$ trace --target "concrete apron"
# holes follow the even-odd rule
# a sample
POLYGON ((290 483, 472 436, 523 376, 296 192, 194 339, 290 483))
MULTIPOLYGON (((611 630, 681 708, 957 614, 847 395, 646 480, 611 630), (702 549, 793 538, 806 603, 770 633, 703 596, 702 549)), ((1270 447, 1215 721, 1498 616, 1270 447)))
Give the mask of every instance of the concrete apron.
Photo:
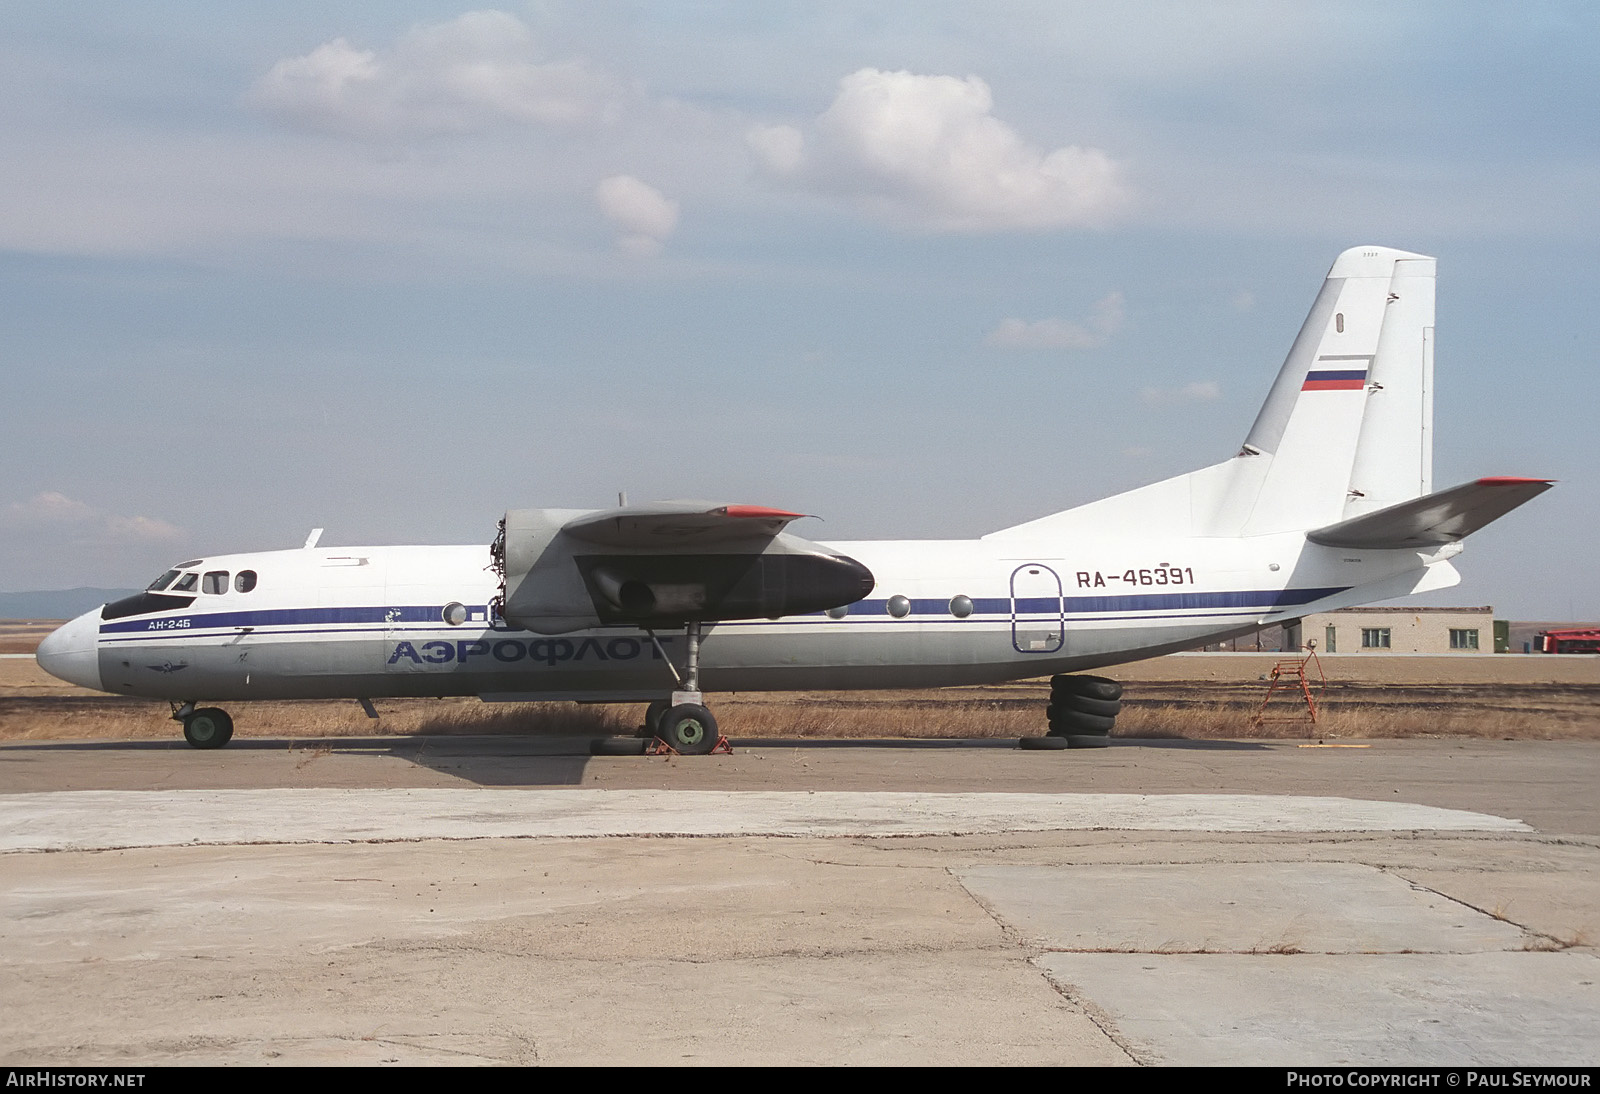
POLYGON ((1595 1064, 1600 1061, 1600 963, 1583 938, 1518 926, 1519 915, 1479 897, 1531 852, 1563 859, 1556 883, 1566 922, 1600 906, 1600 875, 1592 848, 1547 849, 1517 820, 1395 802, 1265 795, 981 794, 516 790, 292 790, 49 792, 0 797, 1 1063, 673 1063, 1595 1064))
POLYGON ((301 788, 248 790, 64 791, 0 796, 0 851, 80 850, 169 845, 610 836, 924 836, 1079 830, 1266 832, 1532 831, 1522 822, 1478 813, 1404 803, 1341 798, 1226 794, 1076 794, 781 791, 426 789, 349 789, 301 788))

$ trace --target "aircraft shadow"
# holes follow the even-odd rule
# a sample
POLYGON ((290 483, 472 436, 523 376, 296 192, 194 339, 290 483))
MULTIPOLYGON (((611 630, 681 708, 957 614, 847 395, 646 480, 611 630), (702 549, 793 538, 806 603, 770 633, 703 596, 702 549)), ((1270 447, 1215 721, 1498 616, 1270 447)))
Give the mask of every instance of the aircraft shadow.
MULTIPOLYGON (((581 786, 589 756, 589 738, 552 738, 489 736, 409 736, 405 737, 235 738, 217 758, 241 754, 251 756, 251 770, 258 770, 253 759, 267 753, 293 755, 300 764, 309 759, 332 758, 392 757, 482 786, 581 786)), ((186 742, 179 740, 156 740, 48 742, 19 742, 0 745, 0 764, 28 753, 60 754, 87 753, 134 755, 176 750, 194 752, 186 742)), ((240 776, 248 774, 241 763, 240 776)))
MULTIPOLYGON (((963 749, 968 750, 1018 750, 1017 738, 731 738, 732 747, 824 749, 857 749, 861 748, 931 750, 963 749)), ((1267 742, 1220 740, 1192 740, 1172 738, 1113 738, 1108 746, 1114 749, 1141 747, 1185 748, 1208 750, 1262 750, 1269 746, 1267 742)), ((1064 750, 1080 754, 1097 750, 1064 750)))
MULTIPOLYGON (((399 737, 235 738, 217 760, 236 754, 242 761, 237 774, 249 786, 251 775, 266 775, 268 785, 275 785, 281 767, 260 768, 258 759, 272 753, 293 756, 297 771, 309 762, 391 757, 481 787, 570 787, 584 785, 595 737, 552 737, 501 735, 442 736, 420 735, 399 737)), ((742 749, 945 751, 1018 751, 1016 738, 735 738, 730 742, 736 754, 742 749)), ((193 752, 183 740, 10 742, 0 746, 0 763, 45 755, 97 754, 133 756, 172 751, 193 752)), ((1261 751, 1281 742, 1160 738, 1112 739, 1110 750, 1149 749, 1205 751, 1261 751)), ((1071 757, 1052 761, 1049 753, 1038 753, 1035 763, 1091 762, 1103 750, 1067 750, 1071 757)), ((309 781, 315 784, 321 772, 311 772, 309 781)), ((622 756, 621 762, 646 758, 622 756)), ((380 777, 368 785, 384 785, 380 777)), ((351 777, 347 769, 340 782, 351 777)))

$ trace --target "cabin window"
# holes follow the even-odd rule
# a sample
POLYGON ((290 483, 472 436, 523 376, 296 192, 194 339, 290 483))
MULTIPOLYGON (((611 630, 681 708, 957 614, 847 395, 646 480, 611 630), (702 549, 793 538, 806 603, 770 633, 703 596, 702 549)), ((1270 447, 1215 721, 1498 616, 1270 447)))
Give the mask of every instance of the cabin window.
POLYGON ((468 609, 463 603, 453 602, 442 608, 442 618, 444 622, 453 626, 460 626, 468 620, 468 609))
POLYGON ((235 576, 234 585, 237 592, 248 593, 255 588, 257 581, 257 575, 254 570, 241 571, 235 576))
POLYGON ((199 580, 199 575, 193 571, 182 575, 175 584, 171 586, 171 592, 178 593, 187 592, 191 593, 195 591, 199 580))
POLYGON ((904 618, 910 613, 911 605, 909 599, 902 595, 896 595, 889 598, 886 604, 886 610, 893 618, 904 618))
POLYGON ((1391 649, 1391 628, 1363 628, 1361 645, 1365 649, 1391 649))
POLYGON ((229 579, 230 575, 228 571, 211 571, 205 573, 202 583, 202 590, 208 594, 221 594, 228 591, 229 579))
POLYGON ((1336 331, 1343 334, 1345 327, 1344 317, 1342 313, 1336 313, 1336 331))
POLYGON ((1449 645, 1452 650, 1479 650, 1479 631, 1475 629, 1461 629, 1451 628, 1449 634, 1449 645))
POLYGON ((848 606, 840 606, 829 609, 826 614, 830 618, 836 620, 841 620, 847 617, 849 610, 848 606))
POLYGON ((949 601, 949 611, 952 616, 963 619, 969 617, 974 609, 973 603, 970 598, 964 595, 957 595, 949 601))
POLYGON ((179 575, 180 571, 176 569, 172 569, 167 571, 150 584, 147 588, 147 591, 160 591, 165 589, 179 575))

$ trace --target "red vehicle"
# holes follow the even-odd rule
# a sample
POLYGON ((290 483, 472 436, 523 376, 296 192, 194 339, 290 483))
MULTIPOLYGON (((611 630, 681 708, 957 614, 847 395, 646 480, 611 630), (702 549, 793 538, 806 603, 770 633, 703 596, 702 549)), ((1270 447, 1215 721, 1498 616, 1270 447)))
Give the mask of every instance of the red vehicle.
POLYGON ((1540 632, 1535 635, 1533 642, 1534 652, 1567 654, 1576 653, 1600 653, 1600 629, 1567 629, 1540 632))

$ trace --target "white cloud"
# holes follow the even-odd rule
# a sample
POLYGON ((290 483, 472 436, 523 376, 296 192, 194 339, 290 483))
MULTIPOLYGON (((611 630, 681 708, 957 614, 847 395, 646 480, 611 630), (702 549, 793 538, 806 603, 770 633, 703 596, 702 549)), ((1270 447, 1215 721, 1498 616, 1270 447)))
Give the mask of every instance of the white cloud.
POLYGON ((76 522, 93 518, 95 514, 93 508, 84 503, 67 497, 59 492, 44 491, 23 502, 12 502, 5 508, 5 523, 12 525, 38 525, 76 522))
POLYGON ((404 138, 477 131, 504 122, 566 126, 603 116, 616 98, 615 84, 580 61, 539 63, 529 28, 513 15, 497 11, 468 12, 447 23, 417 26, 384 51, 358 49, 342 37, 325 43, 305 55, 281 60, 254 85, 249 100, 264 110, 310 128, 371 138, 404 138))
POLYGON ((822 193, 842 195, 891 220, 920 229, 955 232, 1050 229, 1101 225, 1113 219, 1129 202, 1115 162, 1102 150, 1069 145, 1044 153, 994 115, 991 88, 979 77, 929 76, 864 68, 842 79, 832 105, 811 125, 809 136, 790 126, 760 126, 748 132, 746 140, 763 172, 773 179, 822 193))
POLYGON ((167 522, 144 516, 123 516, 106 513, 101 519, 108 539, 114 542, 136 542, 161 543, 178 541, 185 537, 184 531, 167 522))
POLYGON ((631 176, 619 175, 603 179, 596 188, 596 199, 604 216, 619 229, 618 243, 621 248, 635 255, 648 256, 659 252, 665 240, 676 229, 679 213, 678 204, 647 184, 631 176))
POLYGON ((1052 317, 1030 323, 1018 318, 1005 318, 986 338, 989 345, 1020 349, 1089 349, 1101 346, 1121 327, 1124 316, 1124 298, 1120 292, 1112 292, 1096 303, 1091 317, 1083 323, 1071 322, 1052 317))
POLYGON ((1215 381, 1196 381, 1187 384, 1171 388, 1145 387, 1140 394, 1141 401, 1150 404, 1169 404, 1214 401, 1220 397, 1220 387, 1215 381))
POLYGON ((0 513, 0 528, 50 538, 64 535, 74 541, 110 544, 133 542, 168 542, 180 540, 186 535, 180 528, 155 518, 108 513, 54 491, 43 491, 24 501, 9 503, 0 513))

